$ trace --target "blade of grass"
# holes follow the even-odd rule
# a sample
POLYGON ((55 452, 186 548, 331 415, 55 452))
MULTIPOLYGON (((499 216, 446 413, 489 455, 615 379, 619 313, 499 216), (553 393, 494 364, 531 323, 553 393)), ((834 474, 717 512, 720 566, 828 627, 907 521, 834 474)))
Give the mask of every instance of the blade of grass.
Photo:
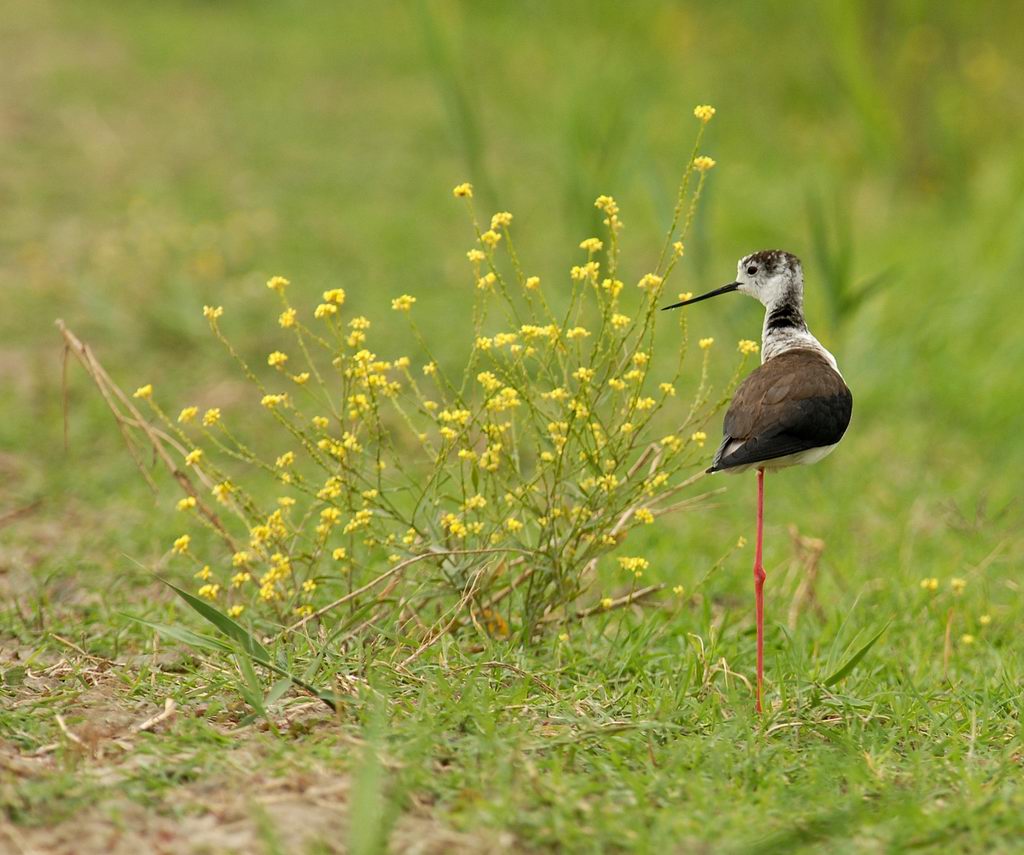
POLYGON ((187 592, 164 579, 157 577, 162 582, 177 593, 190 607, 224 634, 241 645, 242 649, 255 658, 265 660, 268 664, 271 658, 267 650, 243 627, 231 618, 216 609, 201 599, 187 592))
POLYGON ((129 619, 140 624, 151 628, 166 637, 197 649, 217 653, 231 653, 233 648, 216 638, 196 633, 184 628, 149 621, 130 614, 123 614, 129 619))
POLYGON ((316 697, 333 710, 337 709, 336 700, 332 695, 319 689, 271 661, 270 653, 239 624, 207 603, 163 579, 159 579, 177 593, 193 610, 242 647, 242 652, 250 656, 252 660, 282 677, 316 697))
POLYGON ((853 654, 847 662, 825 679, 824 684, 826 687, 830 687, 849 675, 856 666, 864 657, 881 637, 892 621, 888 622, 858 650, 853 654))

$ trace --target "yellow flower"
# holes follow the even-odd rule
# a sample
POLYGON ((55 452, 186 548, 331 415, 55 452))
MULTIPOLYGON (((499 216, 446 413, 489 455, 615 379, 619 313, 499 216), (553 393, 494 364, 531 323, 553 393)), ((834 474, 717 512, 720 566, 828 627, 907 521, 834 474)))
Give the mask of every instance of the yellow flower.
POLYGON ((429 376, 436 374, 436 365, 433 361, 424 365, 422 369, 424 375, 429 376))
POLYGON ((685 253, 685 249, 684 245, 681 241, 677 241, 673 243, 673 250, 676 257, 682 257, 685 253))
POLYGON ((515 388, 507 386, 502 389, 493 397, 488 400, 486 405, 487 409, 497 412, 504 412, 510 409, 518 408, 521 404, 518 392, 515 388))
POLYGON ((280 293, 290 284, 289 280, 281 276, 273 276, 268 280, 266 284, 269 289, 276 291, 280 293))
POLYGON ((493 249, 501 240, 501 234, 492 229, 483 233, 480 238, 481 242, 493 249))
POLYGON ((586 383, 593 379, 595 373, 593 369, 586 367, 581 367, 574 371, 572 376, 582 383, 586 383))
POLYGON ((493 344, 498 347, 502 347, 514 343, 518 337, 518 333, 497 333, 493 339, 493 344))
POLYGON ((211 600, 216 600, 222 587, 218 584, 214 583, 215 584, 206 584, 200 587, 197 592, 200 597, 211 600))
POLYGON ((186 465, 195 465, 200 461, 203 455, 203 451, 200 449, 193 449, 185 455, 185 461, 186 465))
POLYGON ((339 306, 344 304, 346 297, 346 292, 341 288, 335 288, 323 292, 322 296, 325 303, 339 306))
POLYGON ((477 382, 484 387, 485 391, 489 393, 495 391, 503 385, 501 381, 490 371, 485 371, 477 374, 476 378, 477 382))
MULTIPOLYGON (((551 341, 557 340, 559 332, 558 327, 554 324, 550 324, 542 326, 529 324, 525 324, 520 327, 519 332, 525 339, 530 340, 545 338, 551 341)), ((530 355, 528 350, 526 355, 530 355)))
POLYGON ((221 417, 221 410, 215 407, 207 409, 202 418, 202 424, 207 427, 213 426, 219 422, 221 417))
POLYGON ((303 592, 310 593, 316 590, 317 584, 313 579, 309 579, 303 582, 302 587, 303 592))
POLYGON ((759 351, 759 347, 758 343, 752 340, 745 340, 739 340, 738 347, 739 352, 744 355, 754 354, 759 351))
POLYGON ((699 339, 699 347, 703 350, 707 350, 713 345, 714 341, 714 337, 707 337, 699 339))
POLYGON ((191 538, 189 534, 183 534, 174 541, 172 548, 174 553, 181 554, 187 553, 189 549, 191 538))
POLYGON ((474 248, 466 252, 468 260, 475 263, 485 260, 486 256, 483 252, 476 248, 474 248))
POLYGON ((416 298, 407 294, 404 294, 397 298, 391 300, 392 310, 408 312, 416 301, 416 298))
POLYGON ((558 638, 560 642, 568 642, 570 637, 567 631, 559 634, 558 638))
POLYGON ((960 641, 965 645, 969 645, 973 644, 975 640, 975 636, 968 633, 966 633, 961 636, 960 641))
POLYGON ((693 164, 694 168, 700 172, 705 172, 713 168, 716 164, 715 160, 705 155, 700 155, 694 159, 693 164))
POLYGON ((553 400, 557 402, 563 401, 569 397, 569 392, 563 387, 557 387, 549 391, 541 393, 541 398, 548 400, 553 400))
POLYGON ((992 621, 991 615, 984 614, 979 617, 979 624, 982 626, 988 626, 992 621))
POLYGON ((288 360, 287 354, 279 351, 274 351, 268 355, 267 364, 272 367, 276 367, 283 366, 288 360))
POLYGON ((706 124, 715 115, 716 110, 713 106, 707 105, 699 105, 694 108, 693 115, 706 124))
POLYGON ((703 448, 707 437, 706 433, 703 431, 697 431, 692 433, 690 439, 700 447, 703 448))
POLYGON ((231 585, 234 589, 240 587, 244 584, 252 579, 252 574, 246 571, 242 571, 234 574, 231 578, 231 585))
POLYGON ((485 290, 492 289, 497 281, 497 275, 493 272, 488 272, 488 273, 477 279, 476 286, 479 290, 485 290))
POLYGON ((737 548, 744 548, 747 542, 745 537, 741 536, 737 540, 737 548))
POLYGON ((177 421, 180 423, 188 423, 195 419, 198 413, 198 407, 194 406, 188 406, 190 407, 183 408, 179 414, 177 421))
POLYGON ((296 321, 296 310, 293 308, 288 308, 279 315, 278 322, 282 328, 289 328, 294 326, 296 321))
POLYGON ((194 574, 195 578, 205 581, 209 580, 212 576, 212 571, 209 565, 204 565, 201 569, 194 574))
POLYGON ((277 503, 282 507, 290 507, 295 505, 295 499, 291 497, 287 496, 277 497, 277 503))
POLYGON ((519 531, 523 528, 523 523, 515 518, 510 518, 505 521, 505 526, 507 530, 513 533, 519 531))
POLYGON ((292 375, 290 379, 298 385, 305 385, 309 381, 310 377, 309 372, 302 372, 296 375, 292 375))
POLYGON ((672 592, 678 596, 682 596, 684 592, 684 585, 677 585, 672 588, 672 592))
POLYGON ((939 586, 939 580, 934 577, 927 577, 922 579, 919 584, 923 590, 936 591, 939 586))
POLYGON ((138 388, 137 388, 133 394, 133 398, 140 399, 151 399, 153 392, 153 388, 152 384, 147 384, 138 388))
POLYGON ((585 338, 591 335, 589 331, 582 327, 578 326, 568 330, 565 335, 567 339, 572 340, 579 338, 585 338))
POLYGON ((659 444, 663 447, 666 448, 673 452, 677 452, 682 446, 682 441, 676 435, 668 435, 659 440, 659 444))
POLYGON ((641 576, 644 570, 648 569, 650 565, 647 559, 640 557, 627 557, 623 556, 618 558, 618 562, 621 568, 632 573, 637 577, 641 576))
POLYGON ((232 565, 235 567, 241 567, 253 559, 250 553, 246 551, 238 551, 232 555, 232 565))
POLYGON ((678 300, 682 302, 690 300, 693 296, 693 292, 680 292, 677 296, 678 300))
POLYGON ((314 416, 311 420, 312 425, 320 430, 324 430, 329 426, 329 421, 327 417, 321 416, 314 416))
POLYGON ((508 212, 498 212, 493 215, 491 219, 491 229, 496 230, 500 227, 508 227, 512 221, 513 215, 508 212))
POLYGON ((606 278, 601 282, 601 288, 613 299, 617 298, 621 292, 625 284, 620 280, 616 279, 606 278))
POLYGON ((618 213, 619 209, 617 204, 613 197, 603 194, 598 196, 595 201, 594 206, 606 214, 613 215, 618 213))
POLYGON ((640 522, 646 524, 652 524, 655 519, 653 514, 648 508, 640 508, 635 512, 634 517, 640 522))
POLYGON ((595 237, 591 237, 582 241, 579 245, 579 248, 587 251, 591 253, 597 252, 603 249, 603 242, 599 239, 595 237))
POLYGON ((524 283, 524 287, 528 290, 536 290, 539 286, 541 281, 539 276, 528 276, 524 283))
POLYGON ((276 458, 275 465, 276 467, 281 468, 287 467, 293 465, 295 460, 295 455, 293 451, 287 451, 276 458))
POLYGON ((649 397, 637 399, 635 407, 639 410, 642 411, 650 409, 656 406, 656 399, 649 397))
POLYGON ((337 304, 329 303, 320 303, 314 311, 314 318, 319 319, 323 319, 336 314, 338 310, 337 304))
POLYGON ((585 264, 573 266, 570 270, 570 276, 575 281, 581 281, 589 278, 596 279, 600 269, 600 264, 596 261, 590 261, 585 264))
POLYGON ((610 319, 613 327, 618 330, 621 330, 627 327, 631 321, 631 317, 618 313, 614 313, 610 319))
POLYGON ((192 496, 188 496, 179 500, 176 506, 179 511, 184 511, 196 507, 197 502, 196 498, 192 496))
POLYGON ((287 405, 287 395, 283 394, 266 394, 261 399, 261 405, 268 409, 273 409, 280 405, 287 405))
POLYGON ((659 390, 664 394, 670 397, 675 396, 676 390, 674 386, 670 383, 667 382, 659 384, 659 390))
POLYGON ((954 595, 958 595, 962 594, 967 585, 966 579, 958 578, 952 578, 950 581, 950 586, 954 595))
POLYGON ((338 547, 333 550, 332 554, 332 558, 337 561, 344 560, 347 556, 347 550, 342 547, 338 547))
POLYGON ((214 486, 211 491, 217 500, 225 504, 235 487, 229 482, 225 481, 214 486))
POLYGON ((243 613, 245 609, 245 605, 236 604, 228 608, 227 613, 229 617, 233 618, 237 618, 243 613))
POLYGON ((638 287, 644 290, 654 291, 662 284, 663 278, 657 274, 649 273, 643 276, 638 283, 638 287))
POLYGON ((204 317, 211 320, 214 320, 222 316, 224 311, 222 306, 213 307, 213 306, 204 305, 203 312, 204 317))
POLYGON ((465 182, 454 187, 452 192, 454 197, 461 198, 472 198, 473 194, 473 185, 467 182, 465 182))
POLYGON ((609 597, 605 597, 600 600, 600 605, 603 609, 607 610, 611 608, 614 604, 613 598, 609 597))
POLYGON ((352 520, 347 523, 343 530, 345 534, 349 534, 361 528, 367 527, 373 518, 373 511, 365 508, 356 512, 352 520))

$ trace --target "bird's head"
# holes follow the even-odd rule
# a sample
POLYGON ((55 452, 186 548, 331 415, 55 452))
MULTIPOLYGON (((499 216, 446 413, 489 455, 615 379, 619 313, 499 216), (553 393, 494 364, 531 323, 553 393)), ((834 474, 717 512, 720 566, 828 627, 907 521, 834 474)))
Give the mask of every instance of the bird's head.
POLYGON ((788 300, 802 300, 803 276, 801 263, 796 256, 782 250, 763 250, 743 257, 738 261, 736 280, 721 287, 696 297, 663 308, 670 309, 688 305, 735 290, 753 297, 767 307, 788 300))

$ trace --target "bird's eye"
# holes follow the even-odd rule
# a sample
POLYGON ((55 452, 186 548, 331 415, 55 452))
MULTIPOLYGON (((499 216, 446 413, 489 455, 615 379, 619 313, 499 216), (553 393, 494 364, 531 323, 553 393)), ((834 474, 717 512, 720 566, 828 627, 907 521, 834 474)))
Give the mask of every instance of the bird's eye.
POLYGON ((747 267, 746 271, 748 275, 753 275, 757 273, 757 267, 752 265, 747 267))

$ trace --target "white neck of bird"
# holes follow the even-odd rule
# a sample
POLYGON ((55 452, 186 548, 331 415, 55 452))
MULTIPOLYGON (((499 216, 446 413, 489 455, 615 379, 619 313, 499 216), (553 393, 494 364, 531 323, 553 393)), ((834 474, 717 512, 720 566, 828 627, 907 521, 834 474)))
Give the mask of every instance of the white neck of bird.
POLYGON ((809 330, 804 319, 802 304, 802 296, 796 288, 783 294, 765 306, 765 316, 762 333, 761 364, 787 351, 798 348, 815 350, 824 356, 838 372, 837 362, 833 356, 816 338, 809 330))

